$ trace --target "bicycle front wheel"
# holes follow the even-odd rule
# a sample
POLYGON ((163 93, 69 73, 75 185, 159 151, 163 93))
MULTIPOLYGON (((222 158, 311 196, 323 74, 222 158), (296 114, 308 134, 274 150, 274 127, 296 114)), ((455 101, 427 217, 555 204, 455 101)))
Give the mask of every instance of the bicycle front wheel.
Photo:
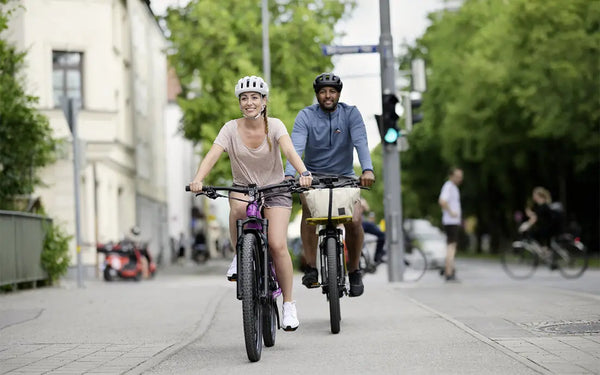
POLYGON ((339 333, 340 329, 341 312, 340 309, 340 291, 338 283, 338 266, 337 243, 336 239, 332 237, 328 237, 326 244, 327 266, 327 276, 328 296, 330 312, 330 318, 331 332, 335 334, 339 333))
POLYGON ((569 242, 567 243, 555 244, 556 264, 564 278, 578 278, 584 273, 587 268, 589 260, 586 248, 581 243, 569 242))
POLYGON ((258 257, 258 245, 256 237, 252 234, 244 234, 242 241, 241 268, 242 272, 238 274, 238 281, 241 285, 242 297, 243 327, 247 354, 250 361, 255 362, 259 361, 261 357, 262 347, 262 307, 259 300, 258 281, 259 280, 260 268, 258 257))
POLYGON ((525 279, 531 277, 535 271, 539 261, 539 259, 536 253, 529 249, 525 243, 521 241, 515 241, 510 248, 508 248, 502 253, 501 260, 502 267, 511 278, 518 279, 525 279))
POLYGON ((413 248, 405 252, 404 257, 404 265, 405 267, 403 277, 404 281, 415 282, 421 279, 425 273, 427 269, 427 260, 425 254, 421 249, 417 248, 413 248))

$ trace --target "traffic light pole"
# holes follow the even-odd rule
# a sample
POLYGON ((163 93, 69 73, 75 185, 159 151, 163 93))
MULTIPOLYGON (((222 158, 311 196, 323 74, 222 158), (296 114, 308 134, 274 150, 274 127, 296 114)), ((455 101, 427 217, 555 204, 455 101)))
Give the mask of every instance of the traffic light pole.
MULTIPOLYGON (((404 244, 401 195, 400 158, 397 144, 389 144, 382 141, 383 149, 384 199, 384 209, 386 228, 386 240, 388 259, 388 278, 389 282, 403 281, 404 267, 404 244)), ((391 33, 389 0, 380 0, 380 17, 381 31, 379 48, 381 72, 382 102, 382 109, 384 105, 384 98, 388 95, 396 95, 393 46, 391 33)))

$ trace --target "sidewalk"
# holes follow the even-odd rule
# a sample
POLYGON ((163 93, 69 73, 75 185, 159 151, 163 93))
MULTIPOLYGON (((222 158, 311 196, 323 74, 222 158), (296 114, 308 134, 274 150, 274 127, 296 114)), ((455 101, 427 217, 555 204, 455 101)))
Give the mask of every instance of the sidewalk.
MULTIPOLYGON (((106 282, 98 280, 85 280, 85 289, 78 288, 75 280, 66 280, 60 287, 44 288, 0 295, 0 374, 53 374, 230 373, 272 373, 293 365, 293 373, 310 373, 322 366, 319 353, 324 350, 339 361, 341 353, 349 353, 334 373, 395 373, 403 367, 402 373, 445 374, 485 373, 498 374, 600 374, 600 292, 581 292, 552 288, 552 281, 564 282, 554 275, 539 274, 530 282, 514 282, 499 274, 492 274, 478 263, 459 264, 461 283, 445 284, 433 270, 417 283, 388 283, 386 269, 365 276, 366 294, 360 298, 344 299, 342 307, 342 333, 335 335, 328 334, 325 297, 318 291, 302 288, 299 274, 295 279, 295 297, 299 302, 300 329, 292 334, 278 333, 277 361, 263 360, 249 367, 245 354, 235 350, 214 352, 205 350, 221 340, 227 340, 224 330, 236 330, 240 320, 239 303, 233 296, 235 284, 225 282, 224 275, 228 262, 216 259, 205 265, 170 266, 160 270, 155 279, 136 282, 106 282), (206 356, 204 362, 186 360, 189 350, 206 356)), ((588 271, 582 282, 600 284, 600 271, 588 271)))

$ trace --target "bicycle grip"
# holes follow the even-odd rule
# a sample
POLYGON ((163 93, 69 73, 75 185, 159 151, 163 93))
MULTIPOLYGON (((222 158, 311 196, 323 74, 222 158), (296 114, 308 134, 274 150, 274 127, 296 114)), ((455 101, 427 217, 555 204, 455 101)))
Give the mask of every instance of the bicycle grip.
POLYGON ((190 186, 188 185, 185 186, 185 191, 191 191, 190 186))

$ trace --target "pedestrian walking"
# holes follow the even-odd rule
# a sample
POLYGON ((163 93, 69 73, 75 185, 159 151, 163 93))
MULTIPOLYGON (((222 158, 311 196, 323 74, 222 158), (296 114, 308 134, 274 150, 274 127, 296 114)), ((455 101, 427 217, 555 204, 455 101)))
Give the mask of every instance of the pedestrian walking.
POLYGON ((449 172, 447 181, 443 185, 439 197, 438 202, 442 210, 442 222, 447 238, 447 252, 445 262, 445 267, 443 271, 446 281, 456 281, 455 263, 454 261, 458 240, 462 214, 460 193, 459 186, 463 180, 463 173, 462 169, 456 167, 452 167, 449 172))

